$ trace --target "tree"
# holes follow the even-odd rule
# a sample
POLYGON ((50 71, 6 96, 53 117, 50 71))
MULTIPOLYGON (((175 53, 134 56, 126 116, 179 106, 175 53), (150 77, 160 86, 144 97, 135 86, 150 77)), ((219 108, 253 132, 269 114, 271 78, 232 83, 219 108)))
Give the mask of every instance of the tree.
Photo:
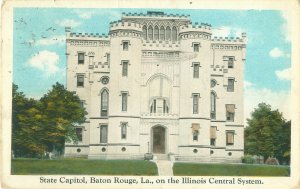
POLYGON ((56 83, 48 93, 43 96, 40 100, 28 99, 23 92, 18 92, 18 86, 13 84, 12 120, 12 149, 15 155, 15 156, 28 157, 33 157, 42 156, 46 152, 52 151, 54 147, 57 150, 62 151, 64 146, 65 141, 73 141, 75 144, 78 141, 74 126, 83 123, 85 120, 85 112, 84 108, 80 106, 80 99, 75 93, 66 90, 63 85, 56 83))
POLYGON ((248 127, 245 128, 245 153, 253 155, 259 155, 263 156, 265 161, 269 157, 275 157, 281 162, 282 162, 284 154, 290 152, 290 133, 288 124, 283 117, 281 113, 277 110, 272 110, 270 105, 264 103, 260 103, 256 109, 251 114, 251 118, 247 119, 248 127))
POLYGON ((52 151, 54 147, 57 150, 62 151, 66 141, 68 142, 72 141, 77 143, 78 141, 74 126, 78 125, 84 122, 86 113, 84 108, 80 104, 80 100, 78 96, 73 92, 66 90, 62 84, 57 83, 52 86, 52 90, 47 93, 40 99, 41 105, 43 111, 43 115, 45 115, 46 119, 44 122, 45 135, 44 142, 47 146, 48 150, 52 151))

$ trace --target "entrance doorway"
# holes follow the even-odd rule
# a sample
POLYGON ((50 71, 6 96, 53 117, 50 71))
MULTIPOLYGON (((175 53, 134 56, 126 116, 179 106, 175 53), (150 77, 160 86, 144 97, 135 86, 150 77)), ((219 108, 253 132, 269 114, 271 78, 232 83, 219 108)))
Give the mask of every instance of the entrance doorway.
POLYGON ((166 151, 165 138, 166 140, 165 134, 166 132, 164 127, 160 126, 156 126, 152 128, 152 145, 153 153, 155 153, 164 154, 166 151))

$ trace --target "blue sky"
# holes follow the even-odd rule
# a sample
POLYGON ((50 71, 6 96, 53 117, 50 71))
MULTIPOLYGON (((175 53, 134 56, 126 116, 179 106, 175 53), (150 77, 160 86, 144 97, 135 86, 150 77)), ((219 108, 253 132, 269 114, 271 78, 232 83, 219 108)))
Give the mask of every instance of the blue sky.
MULTIPOLYGON (((213 35, 220 36, 240 36, 242 31, 247 33, 247 58, 244 71, 245 79, 245 116, 248 117, 250 112, 256 107, 258 103, 263 101, 272 105, 272 107, 278 109, 283 112, 285 117, 289 118, 288 106, 290 97, 290 74, 291 60, 290 23, 286 12, 270 10, 205 10, 171 9, 152 9, 168 13, 190 15, 192 22, 202 22, 211 24, 213 28, 213 35)), ((56 81, 65 84, 66 80, 65 69, 66 65, 65 50, 65 37, 64 26, 72 26, 72 32, 108 34, 109 22, 119 20, 122 12, 143 13, 151 9, 90 9, 36 8, 14 8, 14 18, 13 81, 28 97, 38 98, 47 92, 56 81)))

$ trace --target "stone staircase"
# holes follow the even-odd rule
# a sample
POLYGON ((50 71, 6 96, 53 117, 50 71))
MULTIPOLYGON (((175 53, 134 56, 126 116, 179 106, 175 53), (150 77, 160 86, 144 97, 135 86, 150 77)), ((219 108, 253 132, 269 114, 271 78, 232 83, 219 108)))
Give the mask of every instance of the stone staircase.
POLYGON ((154 154, 154 160, 157 166, 158 170, 159 177, 160 176, 173 176, 173 162, 169 160, 169 158, 167 154, 154 154))

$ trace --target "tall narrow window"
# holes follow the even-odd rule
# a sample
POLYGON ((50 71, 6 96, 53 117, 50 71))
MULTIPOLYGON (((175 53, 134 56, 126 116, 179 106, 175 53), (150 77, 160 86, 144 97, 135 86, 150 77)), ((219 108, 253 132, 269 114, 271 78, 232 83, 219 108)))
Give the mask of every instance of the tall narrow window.
POLYGON ((211 119, 216 119, 216 94, 213 92, 211 92, 211 119))
POLYGON ((78 54, 78 64, 84 64, 84 58, 85 54, 81 52, 79 53, 78 54))
POLYGON ((163 113, 168 113, 169 112, 169 108, 167 103, 165 99, 163 101, 163 113))
POLYGON ((172 29, 172 41, 177 41, 177 28, 174 26, 172 29))
POLYGON ((198 114, 199 99, 199 94, 195 94, 191 95, 193 96, 193 114, 198 114))
POLYGON ((154 40, 159 40, 159 30, 158 26, 155 26, 154 31, 154 40))
POLYGON ((234 90, 234 85, 235 79, 233 78, 228 78, 228 81, 227 92, 233 92, 234 90))
POLYGON ((165 40, 165 28, 162 26, 161 25, 160 32, 160 40, 165 40))
POLYGON ((83 100, 81 100, 80 103, 80 107, 83 108, 84 108, 85 101, 83 100))
POLYGON ((82 130, 84 129, 80 128, 76 128, 76 135, 79 142, 82 142, 82 130))
POLYGON ((193 78, 199 78, 199 70, 200 64, 198 63, 193 63, 193 78))
POLYGON ((226 145, 234 145, 234 131, 226 131, 226 145))
POLYGON ((108 139, 107 141, 108 127, 107 125, 101 125, 100 128, 100 143, 107 143, 108 139))
POLYGON ((216 144, 216 140, 217 136, 216 131, 217 133, 217 127, 216 126, 212 126, 210 129, 210 145, 215 146, 216 144))
POLYGON ((199 52, 199 43, 193 43, 193 46, 194 52, 199 52))
POLYGON ((156 113, 156 99, 154 99, 150 107, 150 113, 156 113))
POLYGON ((142 30, 143 34, 141 35, 143 35, 143 39, 147 40, 147 27, 145 26, 143 26, 142 30))
POLYGON ((106 53, 107 62, 109 65, 110 61, 110 53, 106 53))
POLYGON ((127 105, 128 97, 128 93, 126 92, 122 92, 122 111, 127 111, 127 105))
POLYGON ((78 75, 77 76, 77 87, 84 87, 84 75, 80 75, 82 74, 78 75))
POLYGON ((228 60, 228 68, 234 68, 234 57, 229 57, 228 60))
POLYGON ((151 26, 149 26, 148 31, 148 38, 149 40, 153 40, 153 27, 151 26))
POLYGON ((193 141, 198 141, 199 130, 200 128, 200 124, 196 123, 193 123, 192 125, 192 129, 193 141))
POLYGON ((123 49, 123 51, 128 51, 129 43, 128 41, 123 41, 122 43, 123 49))
POLYGON ((234 122, 235 110, 235 105, 233 104, 226 104, 226 120, 232 122, 234 122))
POLYGON ((166 28, 166 40, 171 40, 171 30, 169 26, 166 28))
POLYGON ((121 124, 121 139, 126 139, 127 137, 127 121, 126 123, 124 122, 122 123, 121 124))
POLYGON ((122 61, 122 76, 128 76, 128 61, 122 61))
POLYGON ((108 114, 108 104, 109 96, 107 90, 103 90, 101 93, 101 116, 107 116, 108 114))

